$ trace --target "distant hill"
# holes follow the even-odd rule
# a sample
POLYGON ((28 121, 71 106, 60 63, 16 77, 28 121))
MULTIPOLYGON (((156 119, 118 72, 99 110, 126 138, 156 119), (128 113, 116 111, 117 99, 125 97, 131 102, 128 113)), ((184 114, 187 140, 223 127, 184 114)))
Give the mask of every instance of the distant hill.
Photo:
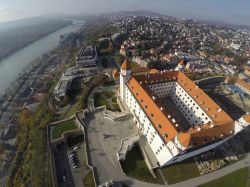
POLYGON ((56 18, 51 19, 53 18, 41 17, 35 17, 33 18, 29 18, 23 19, 12 21, 0 23, 0 33, 3 32, 15 29, 28 27, 31 26, 39 25, 47 23, 56 18))
POLYGON ((37 17, 38 18, 33 18, 25 19, 14 21, 4 23, 0 23, 0 60, 4 58, 18 50, 39 39, 40 38, 65 26, 71 23, 71 21, 68 21, 60 19, 51 19, 47 18, 37 17))
MULTIPOLYGON (((113 12, 109 14, 124 14, 138 16, 161 16, 168 17, 170 19, 179 19, 179 18, 171 16, 165 14, 157 13, 152 11, 146 10, 136 10, 132 11, 127 11, 113 12)), ((250 26, 245 25, 241 25, 226 23, 217 21, 201 20, 194 19, 192 20, 196 20, 200 23, 204 23, 205 24, 219 26, 224 27, 228 27, 238 29, 246 29, 250 30, 250 26)))
POLYGON ((203 23, 210 25, 213 25, 222 27, 226 27, 238 29, 245 29, 250 30, 250 26, 245 25, 241 25, 233 24, 222 22, 216 21, 202 20, 198 20, 198 22, 203 23))

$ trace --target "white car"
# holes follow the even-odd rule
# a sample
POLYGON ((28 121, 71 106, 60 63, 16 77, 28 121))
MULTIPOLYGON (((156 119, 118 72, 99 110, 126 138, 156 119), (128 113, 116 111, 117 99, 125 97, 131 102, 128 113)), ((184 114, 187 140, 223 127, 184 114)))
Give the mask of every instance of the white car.
POLYGON ((67 182, 66 178, 67 177, 63 176, 63 181, 66 182, 67 182))
POLYGON ((76 154, 70 154, 70 158, 73 158, 75 155, 76 154))

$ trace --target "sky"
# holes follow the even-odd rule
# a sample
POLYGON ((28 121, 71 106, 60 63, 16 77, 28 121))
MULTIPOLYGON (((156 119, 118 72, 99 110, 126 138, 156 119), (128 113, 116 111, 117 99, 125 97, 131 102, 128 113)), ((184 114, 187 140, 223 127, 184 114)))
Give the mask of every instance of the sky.
POLYGON ((94 13, 98 13, 135 10, 149 10, 171 16, 180 17, 184 17, 223 22, 237 24, 250 25, 250 0, 0 0, 0 22, 3 22, 25 18, 51 14, 65 14, 94 13))

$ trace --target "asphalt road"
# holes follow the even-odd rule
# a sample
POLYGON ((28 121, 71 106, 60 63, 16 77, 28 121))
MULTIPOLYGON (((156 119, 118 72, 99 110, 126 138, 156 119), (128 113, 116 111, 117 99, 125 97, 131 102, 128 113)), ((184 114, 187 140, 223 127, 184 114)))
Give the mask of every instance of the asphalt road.
POLYGON ((62 143, 57 145, 58 149, 58 153, 55 153, 56 168, 58 183, 60 187, 73 187, 75 186, 71 171, 70 166, 70 165, 67 154, 67 145, 62 143), (63 176, 65 176, 66 180, 67 181, 64 181, 63 176))

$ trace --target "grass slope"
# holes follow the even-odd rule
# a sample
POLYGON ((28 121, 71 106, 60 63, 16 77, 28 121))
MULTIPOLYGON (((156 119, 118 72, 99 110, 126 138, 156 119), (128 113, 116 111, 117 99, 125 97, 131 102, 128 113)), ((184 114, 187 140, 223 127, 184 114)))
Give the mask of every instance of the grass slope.
POLYGON ((74 121, 73 120, 69 120, 71 121, 68 121, 58 124, 53 128, 52 133, 52 138, 55 139, 60 138, 62 134, 66 131, 70 130, 77 129, 77 127, 74 121))
POLYGON ((191 158, 179 163, 176 163, 174 164, 161 169, 168 183, 171 184, 179 182, 192 178, 199 176, 199 171, 193 159, 191 158))
POLYGON ((224 176, 216 180, 206 183, 202 185, 199 186, 201 187, 220 187, 245 187, 247 186, 248 168, 249 167, 246 167, 241 169, 224 176))

